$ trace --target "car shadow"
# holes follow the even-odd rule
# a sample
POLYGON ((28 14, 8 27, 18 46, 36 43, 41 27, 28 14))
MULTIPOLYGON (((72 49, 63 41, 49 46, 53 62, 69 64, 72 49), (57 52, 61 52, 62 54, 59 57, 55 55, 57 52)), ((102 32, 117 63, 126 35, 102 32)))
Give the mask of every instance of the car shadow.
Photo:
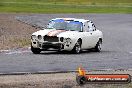
POLYGON ((96 53, 100 54, 105 53, 109 53, 113 51, 105 51, 97 52, 93 50, 84 50, 82 51, 78 54, 73 53, 69 51, 60 51, 62 52, 54 51, 43 51, 38 55, 57 55, 55 54, 62 55, 77 55, 90 54, 98 54, 96 53))

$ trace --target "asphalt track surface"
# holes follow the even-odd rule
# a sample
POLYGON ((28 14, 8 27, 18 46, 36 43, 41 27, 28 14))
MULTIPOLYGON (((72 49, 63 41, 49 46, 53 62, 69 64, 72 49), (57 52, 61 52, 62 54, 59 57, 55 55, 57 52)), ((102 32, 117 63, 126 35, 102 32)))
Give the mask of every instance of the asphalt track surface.
POLYGON ((127 70, 132 68, 132 14, 39 14, 40 15, 36 14, 32 15, 25 15, 17 17, 15 18, 20 20, 33 26, 41 27, 45 27, 49 20, 53 18, 60 17, 66 17, 83 18, 91 20, 95 23, 96 27, 102 31, 104 35, 102 51, 101 53, 90 51, 82 51, 82 53, 78 54, 71 54, 66 52, 60 53, 59 53, 55 51, 46 51, 36 55, 31 53, 30 49, 22 49, 5 51, 1 53, 0 54, 0 73, 22 72, 29 72, 50 71, 60 71, 75 70, 80 66, 81 66, 88 70, 113 69, 111 70, 119 69, 123 69, 127 70))

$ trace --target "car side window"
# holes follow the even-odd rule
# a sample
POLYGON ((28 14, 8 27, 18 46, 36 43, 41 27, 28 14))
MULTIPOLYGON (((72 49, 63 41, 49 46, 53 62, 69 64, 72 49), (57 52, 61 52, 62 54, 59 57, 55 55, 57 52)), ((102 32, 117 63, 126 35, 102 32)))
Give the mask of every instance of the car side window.
POLYGON ((96 31, 96 28, 94 24, 92 24, 93 31, 96 31))
POLYGON ((94 22, 89 21, 88 24, 88 30, 89 32, 96 31, 96 28, 94 24, 92 23, 94 22))
POLYGON ((88 22, 88 30, 89 32, 93 31, 93 27, 91 22, 88 22))

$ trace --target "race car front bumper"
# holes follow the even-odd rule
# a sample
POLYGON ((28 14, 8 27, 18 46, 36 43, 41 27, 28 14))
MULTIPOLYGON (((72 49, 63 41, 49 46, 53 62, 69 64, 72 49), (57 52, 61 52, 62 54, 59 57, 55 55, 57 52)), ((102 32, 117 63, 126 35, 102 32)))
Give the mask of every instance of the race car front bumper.
POLYGON ((42 50, 50 50, 50 48, 57 50, 64 50, 71 51, 73 48, 75 44, 73 43, 75 42, 70 41, 69 42, 67 38, 67 41, 58 41, 54 42, 50 41, 51 42, 47 41, 43 41, 35 39, 32 39, 31 42, 31 46, 35 48, 38 48, 42 50))
POLYGON ((64 45, 61 43, 53 43, 47 42, 45 43, 39 43, 39 48, 42 49, 47 49, 51 48, 56 49, 64 49, 64 45))

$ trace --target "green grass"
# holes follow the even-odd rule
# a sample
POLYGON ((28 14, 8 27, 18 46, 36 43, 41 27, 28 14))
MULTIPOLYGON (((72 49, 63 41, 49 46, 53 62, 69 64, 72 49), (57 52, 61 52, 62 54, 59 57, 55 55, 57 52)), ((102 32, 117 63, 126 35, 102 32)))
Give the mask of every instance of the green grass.
POLYGON ((6 12, 23 13, 132 13, 132 0, 3 0, 1 1, 0 2, 0 12, 6 12))

